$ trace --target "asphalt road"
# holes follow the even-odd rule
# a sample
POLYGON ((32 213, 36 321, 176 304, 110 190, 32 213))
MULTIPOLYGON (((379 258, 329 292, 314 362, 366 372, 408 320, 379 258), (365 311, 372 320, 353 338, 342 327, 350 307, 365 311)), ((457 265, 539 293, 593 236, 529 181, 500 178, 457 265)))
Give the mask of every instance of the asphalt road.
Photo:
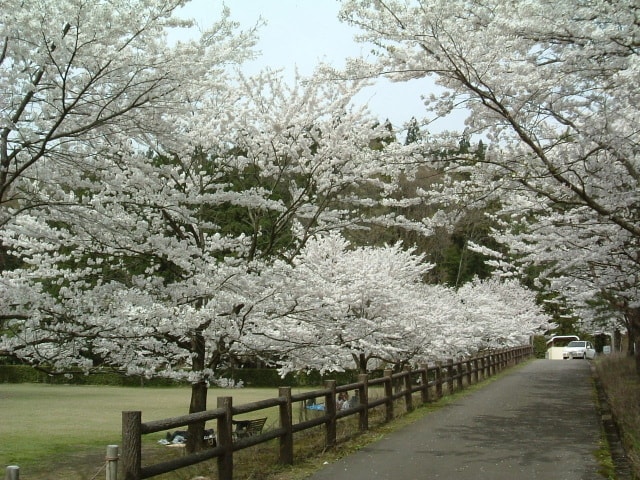
POLYGON ((505 374, 501 378, 404 428, 324 468, 309 478, 313 480, 394 480, 431 479, 460 480, 524 480, 533 479, 556 480, 581 480, 602 479, 594 452, 598 449, 601 429, 590 374, 589 361, 536 360, 505 374))

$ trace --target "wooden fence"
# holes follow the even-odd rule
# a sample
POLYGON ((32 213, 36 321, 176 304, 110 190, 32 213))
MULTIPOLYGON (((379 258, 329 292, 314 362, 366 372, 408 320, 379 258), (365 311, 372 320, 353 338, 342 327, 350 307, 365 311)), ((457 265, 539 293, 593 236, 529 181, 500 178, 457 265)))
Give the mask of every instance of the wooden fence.
POLYGON ((127 411, 122 413, 122 453, 119 460, 125 480, 141 480, 176 470, 216 457, 219 480, 231 480, 233 476, 233 453, 276 438, 279 442, 279 463, 293 465, 294 433, 321 425, 325 427, 325 445, 329 448, 336 444, 336 426, 339 419, 354 415, 358 416, 359 431, 366 431, 369 427, 369 412, 371 408, 384 407, 385 421, 394 419, 394 402, 403 401, 407 412, 414 409, 414 394, 419 394, 420 403, 435 401, 443 396, 444 390, 451 393, 473 384, 533 355, 533 347, 523 346, 488 353, 454 362, 450 360, 396 373, 386 369, 382 378, 370 379, 367 374, 360 375, 356 383, 338 386, 334 380, 326 381, 323 389, 293 395, 290 387, 280 387, 277 397, 234 407, 231 397, 217 397, 217 408, 194 414, 142 423, 140 411, 127 411), (143 435, 174 429, 198 422, 216 420, 217 446, 152 465, 142 466, 142 439, 143 435), (279 426, 254 436, 234 439, 232 427, 233 416, 259 411, 277 406, 279 413, 279 426), (303 408, 317 398, 324 398, 324 409, 313 418, 293 423, 293 406, 298 403, 303 408), (345 410, 338 410, 336 406, 337 394, 351 391, 357 392, 358 403, 345 410), (384 395, 369 399, 370 387, 378 387, 384 395))

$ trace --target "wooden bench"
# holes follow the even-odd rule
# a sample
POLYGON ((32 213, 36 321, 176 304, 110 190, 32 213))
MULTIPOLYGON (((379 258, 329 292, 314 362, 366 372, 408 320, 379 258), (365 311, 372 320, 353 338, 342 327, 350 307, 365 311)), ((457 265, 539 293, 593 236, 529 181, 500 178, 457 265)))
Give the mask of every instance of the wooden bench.
POLYGON ((243 438, 258 435, 261 433, 267 419, 265 416, 264 418, 260 418, 247 420, 233 420, 232 423, 235 427, 233 434, 233 438, 243 438))

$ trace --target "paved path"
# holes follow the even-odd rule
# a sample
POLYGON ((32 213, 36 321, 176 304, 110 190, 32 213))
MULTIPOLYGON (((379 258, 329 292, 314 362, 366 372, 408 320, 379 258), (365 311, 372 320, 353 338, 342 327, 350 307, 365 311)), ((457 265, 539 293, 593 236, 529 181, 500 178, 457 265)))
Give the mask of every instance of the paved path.
POLYGON ((601 427, 587 361, 536 360, 505 374, 494 382, 396 432, 317 472, 308 480, 428 480, 433 479, 456 480, 524 480, 533 479, 556 480, 602 480, 594 454, 599 444, 601 427))

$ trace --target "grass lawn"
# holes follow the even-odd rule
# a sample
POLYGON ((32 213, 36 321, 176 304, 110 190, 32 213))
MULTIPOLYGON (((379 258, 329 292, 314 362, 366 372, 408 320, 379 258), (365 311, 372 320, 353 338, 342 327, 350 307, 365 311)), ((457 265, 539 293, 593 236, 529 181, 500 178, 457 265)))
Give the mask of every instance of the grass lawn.
MULTIPOLYGON (((188 414, 190 388, 133 388, 98 386, 77 386, 30 384, 0 384, 0 469, 1 478, 7 465, 20 465, 22 477, 31 480, 58 478, 73 479, 90 479, 103 465, 107 444, 121 445, 121 411, 141 410, 143 422, 188 414)), ((209 390, 208 404, 210 408, 215 408, 217 396, 232 396, 235 406, 277 396, 277 389, 215 389, 209 390)), ((160 432, 145 439, 145 445, 155 445, 162 436, 160 432)), ((277 421, 277 412, 275 408, 269 415, 267 426, 277 421)), ((103 478, 103 473, 95 478, 103 478)))

